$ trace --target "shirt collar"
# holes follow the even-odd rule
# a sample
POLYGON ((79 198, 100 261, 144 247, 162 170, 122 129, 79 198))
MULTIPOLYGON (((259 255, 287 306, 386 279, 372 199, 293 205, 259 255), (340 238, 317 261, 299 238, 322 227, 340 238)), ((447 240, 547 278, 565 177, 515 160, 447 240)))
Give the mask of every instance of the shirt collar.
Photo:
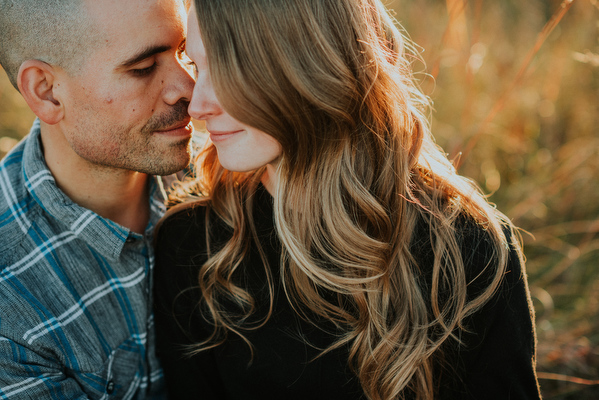
MULTIPOLYGON (((65 227, 65 231, 70 231, 106 257, 113 259, 118 259, 129 236, 134 234, 128 229, 87 209, 76 204, 57 187, 53 176, 48 168, 43 155, 41 141, 40 122, 37 118, 33 125, 24 148, 23 161, 23 181, 29 192, 45 212, 65 227)), ((157 178, 152 178, 150 185, 150 220, 146 229, 146 237, 150 236, 159 218, 163 215, 165 210, 162 184, 157 178)))

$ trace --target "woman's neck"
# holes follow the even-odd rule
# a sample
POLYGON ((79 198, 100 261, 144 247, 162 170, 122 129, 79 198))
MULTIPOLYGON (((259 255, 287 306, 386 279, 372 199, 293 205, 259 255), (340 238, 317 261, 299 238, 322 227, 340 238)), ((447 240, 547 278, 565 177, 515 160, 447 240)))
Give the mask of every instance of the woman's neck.
POLYGON ((261 182, 270 194, 274 196, 278 183, 278 179, 276 171, 276 166, 271 164, 267 164, 266 169, 264 173, 261 178, 261 182))

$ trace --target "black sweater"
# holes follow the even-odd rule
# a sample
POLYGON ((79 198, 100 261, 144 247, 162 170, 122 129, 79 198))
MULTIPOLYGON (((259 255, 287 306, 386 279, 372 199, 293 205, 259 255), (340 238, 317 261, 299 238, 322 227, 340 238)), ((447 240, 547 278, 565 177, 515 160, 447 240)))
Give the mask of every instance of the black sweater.
MULTIPOLYGON (((346 347, 315 357, 334 340, 326 331, 334 328, 325 321, 320 321, 319 329, 299 318, 289 304, 279 281, 280 245, 273 223, 272 198, 261 186, 257 193, 254 216, 261 245, 265 251, 275 282, 274 313, 266 324, 258 329, 243 332, 254 348, 253 360, 248 346, 235 335, 229 335, 225 344, 188 358, 188 346, 204 339, 213 329, 202 317, 197 306, 200 296, 197 284, 199 268, 206 259, 205 236, 205 207, 198 207, 178 212, 167 219, 159 231, 156 248, 156 266, 154 283, 158 350, 163 365, 170 397, 176 399, 365 399, 360 383, 347 365, 348 354, 346 347)), ((540 399, 539 391, 534 370, 535 353, 533 320, 525 277, 517 252, 512 250, 505 278, 497 294, 480 310, 465 321, 469 332, 460 332, 463 345, 451 340, 443 350, 443 361, 435 365, 435 377, 439 399, 540 399)), ((464 225, 461 242, 468 275, 475 278, 489 260, 490 244, 483 229, 471 222, 464 225)), ((261 260, 256 249, 252 248, 241 267, 242 275, 237 277, 257 300, 256 318, 266 315, 267 309, 266 282, 261 260)), ((424 224, 413 247, 413 252, 423 273, 423 282, 427 281, 433 265, 427 229, 424 224)), ((226 241, 231 231, 217 222, 213 214, 211 221, 213 240, 217 245, 226 241)), ((481 289, 472 284, 469 295, 481 289)), ((476 281, 484 284, 484 275, 476 281)))

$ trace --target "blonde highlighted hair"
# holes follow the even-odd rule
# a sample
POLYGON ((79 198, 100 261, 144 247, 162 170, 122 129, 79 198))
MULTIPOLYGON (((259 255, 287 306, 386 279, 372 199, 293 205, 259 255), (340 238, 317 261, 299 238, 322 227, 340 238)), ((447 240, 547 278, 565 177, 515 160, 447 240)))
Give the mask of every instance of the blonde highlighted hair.
MULTIPOLYGON (((379 0, 194 0, 214 88, 222 105, 233 117, 276 138, 284 150, 277 172, 278 183, 274 197, 275 225, 283 246, 281 270, 288 299, 300 315, 322 317, 335 323, 341 332, 331 347, 350 346, 349 362, 369 399, 396 399, 411 391, 420 399, 431 399, 435 393, 433 370, 443 343, 454 338, 464 318, 480 308, 492 296, 502 279, 509 249, 503 230, 510 223, 488 203, 474 184, 458 174, 432 138, 428 122, 429 102, 412 78, 410 58, 417 56, 379 0), (490 283, 474 296, 467 295, 468 282, 455 223, 465 215, 484 227, 494 244, 495 254, 489 259, 490 283), (422 272, 411 251, 418 222, 423 220, 428 227, 434 262, 431 285, 422 285, 422 272)), ((252 243, 259 247, 251 212, 253 195, 264 169, 241 174, 222 169, 214 146, 209 144, 197 160, 198 177, 179 186, 171 196, 172 203, 204 203, 232 228, 233 234, 224 246, 212 251, 198 274, 203 306, 215 328, 212 336, 198 346, 198 351, 218 345, 231 333, 243 336, 243 330, 257 328, 246 323, 254 308, 252 296, 231 279, 252 243)), ((212 249, 207 225, 207 246, 212 249)))

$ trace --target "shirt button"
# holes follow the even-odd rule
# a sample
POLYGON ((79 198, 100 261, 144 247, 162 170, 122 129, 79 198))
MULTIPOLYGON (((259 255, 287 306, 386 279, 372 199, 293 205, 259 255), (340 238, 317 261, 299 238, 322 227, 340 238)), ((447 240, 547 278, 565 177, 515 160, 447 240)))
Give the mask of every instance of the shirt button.
POLYGON ((113 381, 112 380, 108 382, 106 388, 106 393, 110 395, 114 393, 115 387, 115 385, 113 381))
POLYGON ((126 243, 133 243, 137 240, 133 237, 128 237, 127 236, 126 243))

